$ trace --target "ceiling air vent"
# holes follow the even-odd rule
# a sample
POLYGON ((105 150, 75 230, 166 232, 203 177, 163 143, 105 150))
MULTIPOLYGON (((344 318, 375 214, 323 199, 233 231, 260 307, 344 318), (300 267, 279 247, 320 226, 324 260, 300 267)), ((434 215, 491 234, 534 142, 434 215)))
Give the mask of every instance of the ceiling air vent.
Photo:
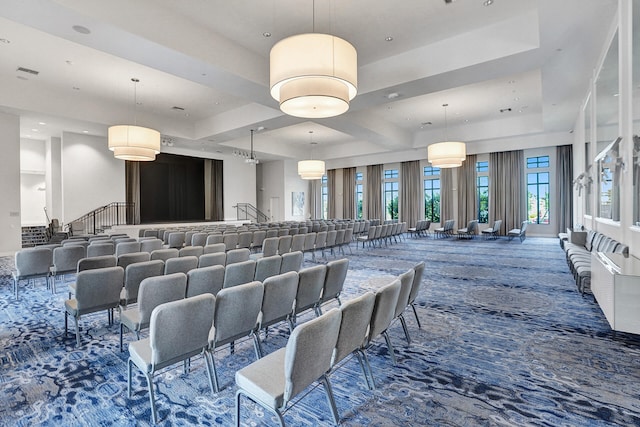
POLYGON ((16 69, 18 71, 34 75, 39 75, 39 71, 34 70, 23 67, 20 67, 16 69))

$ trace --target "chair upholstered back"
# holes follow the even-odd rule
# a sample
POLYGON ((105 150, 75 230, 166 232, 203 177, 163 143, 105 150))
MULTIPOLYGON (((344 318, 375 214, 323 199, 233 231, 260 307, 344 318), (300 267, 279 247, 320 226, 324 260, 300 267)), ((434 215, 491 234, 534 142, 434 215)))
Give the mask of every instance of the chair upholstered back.
POLYGON ((305 234, 304 251, 313 251, 315 248, 317 233, 313 232, 305 234))
POLYGON ((343 289, 348 269, 349 262, 347 258, 337 260, 327 263, 327 270, 322 297, 322 301, 324 302, 338 297, 343 289))
POLYGON ((264 241, 266 237, 266 231, 264 230, 257 230, 253 232, 252 239, 251 248, 261 248, 264 241))
POLYGON ((198 232, 193 234, 191 241, 191 245, 194 246, 200 246, 204 247, 206 245, 207 235, 207 234, 202 232, 198 232))
POLYGON ((47 275, 52 264, 52 250, 49 248, 37 248, 24 249, 15 253, 15 260, 16 276, 20 278, 25 278, 29 276, 42 275, 47 275))
POLYGON ((115 251, 115 248, 112 242, 108 241, 98 241, 95 243, 91 243, 87 248, 87 257, 95 257, 107 255, 114 255, 115 251))
POLYGON ((207 246, 215 244, 224 243, 224 238, 222 234, 221 234, 216 233, 208 235, 208 236, 206 240, 206 245, 204 246, 207 246))
POLYGON ((313 307, 319 302, 324 284, 326 273, 326 265, 321 265, 323 264, 303 269, 299 271, 299 281, 297 291, 295 313, 299 313, 313 307))
POLYGON ((86 250, 84 246, 69 245, 53 249, 53 269, 56 274, 67 272, 76 272, 78 263, 82 259, 86 257, 86 250))
POLYGON ((261 310, 263 294, 263 287, 262 283, 256 281, 239 285, 231 288, 225 288, 219 291, 216 297, 216 301, 214 313, 214 331, 210 345, 214 348, 232 341, 240 337, 248 335, 255 330, 257 326, 258 316, 261 310))
POLYGON ((185 232, 180 232, 174 231, 169 234, 167 243, 168 243, 169 248, 175 248, 179 249, 183 247, 185 242, 185 232))
POLYGON ((216 295, 222 289, 224 281, 225 269, 223 265, 215 265, 211 266, 194 269, 188 272, 187 277, 187 288, 186 297, 190 297, 206 293, 210 293, 216 295))
POLYGON ((77 274, 76 283, 75 299, 77 302, 77 310, 76 317, 86 314, 117 307, 120 301, 120 294, 124 277, 124 270, 120 267, 109 267, 105 268, 83 271, 77 274))
POLYGON ((149 277, 159 276, 163 275, 164 269, 164 262, 161 260, 152 260, 154 261, 149 261, 131 264, 125 269, 124 282, 123 302, 125 306, 136 301, 137 300, 140 284, 143 280, 149 277))
POLYGON ((278 254, 279 238, 277 237, 267 237, 263 242, 262 249, 264 258, 265 257, 272 256, 278 254))
POLYGON ((298 286, 298 272, 289 272, 266 278, 263 283, 264 291, 262 303, 262 309, 261 328, 267 327, 292 315, 298 286))
POLYGON ((117 242, 115 252, 116 257, 125 254, 132 253, 136 253, 141 251, 140 247, 140 243, 136 241, 132 242, 117 242))
POLYGON ((138 296, 139 326, 140 330, 146 328, 149 324, 152 312, 159 305, 168 302, 183 299, 185 295, 186 291, 187 276, 183 273, 175 273, 169 275, 149 277, 143 280, 140 285, 138 296))
POLYGON ((150 254, 146 252, 137 252, 135 253, 130 253, 121 255, 117 257, 117 265, 122 267, 124 270, 129 265, 134 263, 141 262, 150 261, 150 254))
POLYGON ((226 261, 226 252, 217 252, 215 253, 207 253, 200 256, 198 263, 198 268, 213 266, 217 265, 225 267, 226 261))
POLYGON ((342 315, 342 319, 332 364, 334 365, 338 363, 354 351, 361 348, 365 340, 370 322, 375 302, 375 294, 369 291, 362 295, 346 302, 340 308, 342 315))
POLYGON ((331 366, 331 359, 338 337, 341 320, 340 310, 334 309, 325 314, 302 324, 294 329, 287 343, 284 365, 285 382, 284 405, 288 402, 329 370, 331 366))
POLYGON ((140 242, 140 251, 143 252, 147 252, 151 253, 156 250, 159 250, 163 248, 163 244, 162 240, 156 238, 154 239, 144 240, 140 242))
POLYGON ((243 232, 240 232, 238 236, 238 240, 237 244, 238 248, 244 248, 249 249, 251 245, 253 234, 253 232, 247 231, 243 232))
POLYGON ((402 314, 408 304, 415 274, 415 270, 411 268, 405 272, 401 274, 399 278, 401 283, 400 292, 398 296, 394 313, 394 318, 402 314))
POLYGON ((287 234, 279 237, 278 248, 278 254, 282 255, 291 251, 292 236, 291 236, 287 234))
POLYGON ((260 258, 256 262, 256 267, 255 271, 254 280, 262 282, 269 277, 279 275, 282 261, 282 257, 278 255, 273 256, 260 258))
POLYGON ((304 249, 304 245, 306 237, 306 235, 304 234, 297 234, 292 237, 291 251, 303 251, 304 249))
POLYGON ((226 251, 226 263, 227 265, 245 261, 249 260, 250 256, 250 250, 246 248, 242 248, 238 249, 234 249, 226 251))
POLYGON ((208 338, 213 322, 215 299, 214 295, 207 294, 185 299, 169 302, 157 306, 151 315, 150 322, 149 341, 152 354, 151 359, 155 371, 164 367, 198 354, 208 346, 208 338))
POLYGON ((188 246, 181 248, 179 251, 179 257, 192 256, 200 257, 203 253, 203 247, 199 246, 188 246))
POLYGON ((179 250, 175 248, 167 248, 155 250, 150 253, 150 260, 160 260, 167 261, 168 259, 175 258, 179 257, 179 250))
POLYGON ((198 257, 194 256, 183 256, 185 257, 171 258, 165 261, 164 275, 180 272, 187 274, 190 270, 198 268, 198 257))
POLYGON ((231 250, 236 249, 238 241, 238 233, 233 232, 235 233, 231 233, 225 234, 224 233, 223 240, 224 245, 225 243, 226 251, 230 251, 231 250))
POLYGON ((241 262, 228 265, 225 268, 224 288, 235 286, 241 284, 248 283, 254 280, 256 261, 251 260, 241 262))
POLYGON ((292 252, 286 253, 282 255, 282 261, 280 269, 280 273, 285 273, 291 271, 298 272, 302 264, 304 255, 302 251, 292 252))
POLYGON ((88 270, 101 268, 114 267, 117 265, 117 261, 114 255, 104 255, 88 258, 84 258, 78 261, 77 268, 77 272, 88 270))
POLYGON ((416 299, 420 288, 425 267, 425 262, 423 261, 414 266, 414 270, 415 274, 414 275, 410 293, 409 294, 408 304, 412 304, 416 299))
POLYGON ((216 243, 212 244, 207 244, 205 247, 204 245, 203 254, 217 253, 221 253, 219 252, 225 253, 226 250, 226 246, 222 243, 216 243))
POLYGON ((395 309, 400 291, 401 284, 400 279, 395 279, 393 282, 380 288, 376 293, 376 299, 371 319, 369 335, 367 341, 370 342, 386 330, 395 316, 395 309))

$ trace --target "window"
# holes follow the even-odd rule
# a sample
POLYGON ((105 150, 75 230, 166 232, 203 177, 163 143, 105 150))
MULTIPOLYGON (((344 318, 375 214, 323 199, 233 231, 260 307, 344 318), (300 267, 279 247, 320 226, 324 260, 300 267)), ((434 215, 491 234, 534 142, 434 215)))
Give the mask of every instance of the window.
POLYGON ((440 169, 432 167, 424 167, 423 175, 424 179, 425 218, 435 223, 440 222, 440 169))
POLYGON ((385 220, 389 220, 398 219, 398 206, 399 184, 398 180, 399 174, 397 169, 384 170, 384 180, 383 184, 384 192, 383 192, 385 211, 385 220))
POLYGON ((527 173, 527 203, 528 219, 530 223, 539 224, 549 224, 549 192, 550 194, 549 179, 550 175, 548 170, 549 166, 549 156, 540 156, 536 157, 527 158, 527 169, 547 169, 547 171, 540 171, 527 173))
POLYGON ((363 172, 356 172, 356 178, 355 195, 356 206, 355 219, 363 219, 363 172))
POLYGON ((488 174, 489 168, 488 161, 480 161, 476 163, 477 177, 477 186, 478 212, 477 216, 479 223, 488 223, 489 209, 488 200, 489 202, 489 178, 488 174))
POLYGON ((322 177, 321 182, 321 218, 323 219, 327 219, 328 203, 328 182, 327 177, 326 175, 322 177))

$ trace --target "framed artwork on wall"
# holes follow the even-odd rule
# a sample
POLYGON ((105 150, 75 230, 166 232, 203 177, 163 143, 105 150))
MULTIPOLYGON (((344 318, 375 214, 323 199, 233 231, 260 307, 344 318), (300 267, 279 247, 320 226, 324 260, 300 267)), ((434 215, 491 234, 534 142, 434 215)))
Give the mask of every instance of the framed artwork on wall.
POLYGON ((304 213, 304 206, 305 192, 292 192, 292 210, 291 214, 294 216, 302 216, 304 213))

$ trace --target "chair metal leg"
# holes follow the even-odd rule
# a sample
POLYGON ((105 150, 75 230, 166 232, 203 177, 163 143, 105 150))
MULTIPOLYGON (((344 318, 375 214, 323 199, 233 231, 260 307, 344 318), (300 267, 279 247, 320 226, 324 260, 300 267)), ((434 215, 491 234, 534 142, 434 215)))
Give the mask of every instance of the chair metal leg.
POLYGON ((17 301, 18 297, 18 285, 19 279, 14 278, 14 292, 15 298, 17 301))
POLYGON ((68 334, 68 313, 65 309, 65 338, 68 334))
POLYGON ((338 413, 333 394, 332 390, 331 385, 327 376, 323 375, 321 379, 323 385, 326 393, 328 402, 331 409, 336 427, 339 423, 340 418, 338 413))
POLYGON ((256 356, 257 361, 258 359, 262 358, 262 351, 259 338, 257 333, 252 333, 252 336, 254 344, 254 349, 256 356))
POLYGON ((210 358, 212 358, 212 355, 206 349, 203 349, 203 357, 205 358, 205 362, 208 375, 208 379, 210 387, 212 394, 215 394, 215 390, 213 380, 213 375, 211 367, 211 362, 210 358))
POLYGON ((145 372, 145 375, 147 379, 149 392, 149 396, 151 408, 152 421, 153 425, 157 423, 157 415, 155 403, 154 388, 151 374, 145 372))
POLYGON ((240 427, 240 408, 241 404, 240 400, 241 396, 241 390, 236 391, 235 411, 235 423, 236 427, 240 427))
POLYGON ((411 343, 411 340, 407 326, 403 315, 402 313, 397 317, 399 317, 407 342, 410 346, 411 343))
POLYGON ((415 303, 412 303, 410 304, 413 310, 414 314, 415 317, 418 325, 418 328, 421 329, 421 323, 417 314, 417 310, 416 309, 415 303))
POLYGON ((394 348, 390 339, 390 337, 387 331, 384 331, 382 334, 384 337, 387 344, 390 355, 394 366, 397 366, 397 362, 394 350, 394 348))
POLYGON ((76 330, 76 337, 77 345, 79 348, 80 344, 80 337, 79 328, 78 319, 75 315, 74 318, 76 330))
POLYGON ((368 356, 367 355, 363 348, 362 352, 361 352, 368 372, 371 380, 371 386, 372 390, 375 390, 376 388, 375 382, 372 370, 370 364, 368 360, 368 356))
POLYGON ((128 367, 127 372, 127 383, 128 397, 131 398, 131 390, 132 370, 132 363, 131 359, 128 359, 128 364, 127 362, 128 367))
POLYGON ((363 355, 360 349, 354 351, 355 354, 361 367, 367 386, 368 390, 373 390, 373 388, 370 382, 367 369, 363 359, 363 355))
POLYGON ((120 351, 123 352, 123 331, 125 326, 122 322, 120 325, 120 334, 119 338, 120 344, 120 351))
POLYGON ((213 380, 214 392, 217 393, 220 391, 219 384, 215 362, 215 356, 213 353, 213 349, 210 350, 210 355, 211 365, 213 373, 213 380))

